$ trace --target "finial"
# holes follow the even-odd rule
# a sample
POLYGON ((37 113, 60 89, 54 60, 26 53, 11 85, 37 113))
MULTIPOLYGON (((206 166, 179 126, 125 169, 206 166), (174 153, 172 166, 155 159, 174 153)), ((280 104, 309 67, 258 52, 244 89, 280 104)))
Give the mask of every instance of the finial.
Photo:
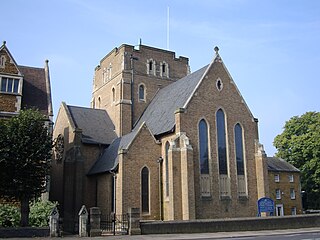
POLYGON ((46 58, 45 63, 48 64, 49 60, 47 59, 46 58))
POLYGON ((214 49, 214 50, 216 53, 216 55, 218 55, 219 49, 216 45, 214 49))
POLYGON ((3 45, 6 45, 6 41, 3 41, 3 45))

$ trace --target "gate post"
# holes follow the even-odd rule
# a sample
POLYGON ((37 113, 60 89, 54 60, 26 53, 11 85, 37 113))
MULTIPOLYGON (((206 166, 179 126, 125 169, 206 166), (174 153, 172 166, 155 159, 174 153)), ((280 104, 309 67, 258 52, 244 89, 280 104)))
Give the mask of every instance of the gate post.
POLYGON ((85 206, 84 204, 79 212, 79 237, 86 237, 88 236, 87 231, 88 216, 88 212, 85 206))
POLYGON ((59 237, 59 213, 57 209, 57 207, 54 207, 49 217, 49 223, 50 233, 50 237, 59 237))
POLYGON ((128 209, 129 221, 129 227, 128 231, 129 235, 141 235, 140 220, 140 208, 130 208, 128 209))
POLYGON ((102 232, 102 230, 100 228, 101 215, 101 211, 100 211, 99 207, 93 207, 91 208, 90 209, 90 237, 101 236, 102 232))

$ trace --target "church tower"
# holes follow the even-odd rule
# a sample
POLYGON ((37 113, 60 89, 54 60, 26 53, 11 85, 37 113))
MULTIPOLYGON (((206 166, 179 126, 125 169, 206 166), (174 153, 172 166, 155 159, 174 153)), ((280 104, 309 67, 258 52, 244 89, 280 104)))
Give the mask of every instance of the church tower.
POLYGON ((122 136, 130 132, 135 124, 139 119, 143 112, 155 95, 160 89, 181 78, 189 74, 189 59, 185 57, 176 57, 174 52, 142 45, 134 46, 124 44, 117 48, 115 48, 102 59, 99 65, 95 68, 91 106, 92 108, 103 109, 107 111, 115 126, 115 131, 118 136, 122 136))

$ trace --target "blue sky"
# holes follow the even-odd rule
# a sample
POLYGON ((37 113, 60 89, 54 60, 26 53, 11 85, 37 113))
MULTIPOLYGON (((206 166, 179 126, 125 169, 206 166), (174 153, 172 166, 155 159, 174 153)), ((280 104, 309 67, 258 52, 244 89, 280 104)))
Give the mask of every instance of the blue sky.
POLYGON ((273 155, 276 151, 272 144, 274 137, 281 132, 285 122, 293 116, 300 115, 308 111, 320 111, 320 0, 200 0, 196 1, 176 0, 149 1, 69 0, 46 1, 40 0, 12 0, 1 3, 1 12, 2 26, 0 32, 0 41, 7 40, 7 45, 18 64, 39 67, 44 67, 45 58, 49 61, 55 117, 62 100, 71 105, 90 106, 94 69, 108 52, 124 43, 135 45, 142 39, 142 44, 163 48, 167 48, 167 8, 170 8, 169 49, 176 52, 177 56, 182 55, 190 58, 191 71, 194 71, 209 63, 214 55, 213 46, 219 46, 222 58, 254 116, 259 119, 259 128, 260 140, 269 156, 273 155))

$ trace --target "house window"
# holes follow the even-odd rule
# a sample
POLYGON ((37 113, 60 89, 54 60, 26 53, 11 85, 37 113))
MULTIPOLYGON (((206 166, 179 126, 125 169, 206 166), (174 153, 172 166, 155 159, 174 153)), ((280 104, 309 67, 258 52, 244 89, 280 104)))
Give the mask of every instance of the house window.
POLYGON ((280 189, 276 189, 276 199, 281 199, 281 193, 280 189))
POLYGON ((168 141, 167 140, 165 147, 165 196, 168 197, 169 195, 169 149, 170 145, 168 141))
POLYGON ((290 176, 289 174, 289 182, 292 183, 294 182, 294 177, 292 173, 290 176))
POLYGON ((219 174, 223 174, 227 175, 228 174, 227 163, 227 157, 226 140, 226 136, 225 119, 225 115, 222 109, 220 109, 217 111, 216 118, 217 130, 218 150, 219 174))
POLYGON ((275 182, 279 182, 280 180, 280 175, 279 174, 275 174, 274 176, 274 180, 275 182))
POLYGON ((138 93, 139 97, 139 101, 145 101, 145 88, 143 84, 140 84, 139 87, 139 92, 138 93))
POLYGON ((290 197, 291 199, 295 199, 296 198, 295 193, 295 192, 294 188, 290 188, 290 197))
POLYGON ((1 80, 1 90, 2 92, 13 93, 18 93, 19 89, 19 79, 10 78, 2 77, 1 80))
POLYGON ((291 215, 296 215, 296 207, 292 207, 291 210, 291 215))
POLYGON ((149 171, 147 167, 144 167, 141 172, 141 200, 142 212, 145 213, 149 213, 149 171))
POLYGON ((199 123, 199 151, 200 169, 200 173, 203 174, 209 174, 208 152, 208 131, 207 124, 203 118, 199 123))

